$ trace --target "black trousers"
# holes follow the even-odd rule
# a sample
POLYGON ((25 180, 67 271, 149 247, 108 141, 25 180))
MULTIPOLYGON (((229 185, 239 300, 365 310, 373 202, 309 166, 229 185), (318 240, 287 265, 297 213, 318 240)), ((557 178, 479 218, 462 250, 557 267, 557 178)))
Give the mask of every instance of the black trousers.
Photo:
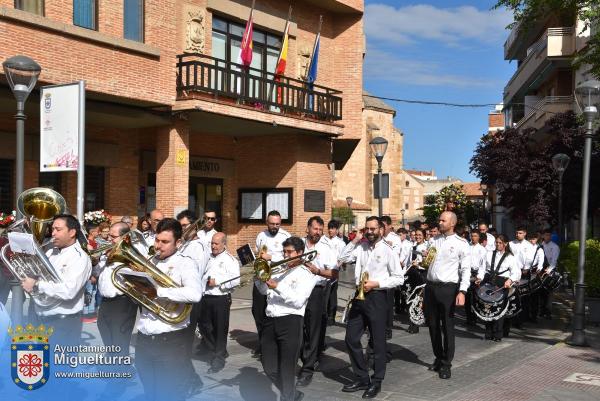
POLYGON ((391 331, 393 328, 394 312, 395 292, 396 288, 386 289, 387 293, 387 312, 386 329, 391 331))
POLYGON ((113 298, 103 298, 99 308, 98 315, 97 324, 102 340, 105 345, 114 345, 120 347, 120 355, 124 356, 129 355, 129 348, 138 308, 136 304, 125 295, 121 295, 113 298))
POLYGON ((281 393, 281 400, 294 400, 295 394, 295 378, 296 366, 301 346, 302 338, 303 317, 299 315, 288 315, 280 317, 265 317, 261 338, 262 355, 261 359, 264 371, 281 393))
MULTIPOLYGON (((504 326, 505 318, 503 317, 499 319, 494 321, 487 322, 485 323, 486 333, 487 336, 496 338, 500 339, 503 337, 504 333, 504 326)), ((507 328, 510 329, 510 327, 507 328)))
POLYGON ((328 300, 327 311, 326 315, 328 318, 335 319, 337 311, 338 301, 338 282, 337 280, 330 284, 328 300))
POLYGON ((216 360, 224 361, 227 356, 227 340, 229 329, 230 308, 232 303, 230 294, 218 296, 212 295, 204 295, 201 300, 199 325, 204 344, 216 360))
POLYGON ((540 288, 538 291, 539 295, 539 298, 540 314, 549 316, 551 315, 552 303, 552 291, 549 291, 544 288, 540 288))
POLYGON ((325 340, 328 321, 329 317, 330 318, 334 319, 337 307, 337 287, 338 283, 336 279, 335 283, 327 282, 324 292, 324 305, 322 317, 317 359, 319 359, 321 355, 325 349, 325 340), (330 309, 334 290, 335 290, 335 307, 332 317, 330 309))
POLYGON ((434 354, 437 362, 445 366, 450 367, 454 356, 455 348, 455 334, 454 332, 455 320, 454 314, 455 310, 455 301, 458 290, 458 284, 452 283, 438 283, 428 281, 425 287, 424 302, 424 310, 426 321, 428 322, 430 337, 434 354))
POLYGON ((137 339, 135 364, 143 386, 145 395, 144 399, 148 401, 156 401, 173 400, 180 401, 184 400, 190 381, 190 374, 188 370, 191 365, 189 350, 189 330, 183 329, 177 331, 156 335, 145 335, 138 332, 137 339))
POLYGON ((81 322, 82 312, 68 315, 63 314, 48 316, 39 316, 38 321, 47 327, 51 327, 55 330, 52 339, 54 343, 67 346, 72 345, 81 345, 82 321, 81 322))
POLYGON ((266 316, 265 314, 267 303, 266 295, 261 294, 257 287, 253 283, 252 302, 252 313, 255 323, 259 340, 259 348, 260 348, 263 323, 266 316))
POLYGON ((321 337, 322 323, 325 310, 325 286, 315 286, 312 291, 307 303, 304 316, 303 339, 302 347, 300 356, 302 361, 302 367, 300 371, 300 375, 313 375, 315 366, 318 359, 321 337))
POLYGON ((369 381, 369 373, 362 346, 361 339, 366 329, 368 329, 373 348, 374 373, 371 379, 372 382, 382 382, 385 376, 386 366, 386 337, 385 333, 388 314, 388 290, 374 290, 365 294, 365 301, 353 300, 351 309, 348 315, 345 341, 354 373, 359 380, 369 381))

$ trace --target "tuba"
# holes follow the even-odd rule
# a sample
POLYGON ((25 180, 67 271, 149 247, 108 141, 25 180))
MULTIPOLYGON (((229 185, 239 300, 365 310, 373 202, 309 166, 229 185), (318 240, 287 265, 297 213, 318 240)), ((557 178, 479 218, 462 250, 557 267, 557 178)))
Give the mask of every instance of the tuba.
MULTIPOLYGON (((49 225, 52 223, 54 216, 64 213, 66 209, 66 203, 63 197, 57 192, 47 188, 31 188, 20 194, 17 200, 18 211, 25 217, 17 221, 7 228, 7 233, 18 232, 33 235, 33 254, 11 252, 10 243, 4 244, 0 250, 0 258, 8 269, 16 279, 21 281, 28 277, 50 282, 61 282, 60 277, 46 256, 43 250, 43 241, 49 225)), ((58 304, 61 300, 37 293, 32 293, 33 301, 41 307, 50 309, 58 304)))
POLYGON ((315 259, 318 251, 314 250, 309 252, 275 262, 270 262, 261 257, 256 258, 252 265, 243 266, 240 276, 230 279, 220 283, 219 288, 223 290, 225 284, 240 279, 240 287, 244 286, 256 279, 265 282, 269 280, 274 275, 282 273, 290 269, 289 262, 300 259, 303 264, 308 263, 315 259))
POLYGON ((110 250, 107 256, 107 263, 117 262, 122 264, 114 269, 111 278, 113 284, 118 289, 128 296, 134 301, 157 315, 159 319, 170 324, 178 324, 185 320, 189 315, 192 308, 192 304, 179 303, 157 297, 155 292, 148 291, 148 288, 136 282, 129 281, 118 273, 124 268, 129 268, 134 271, 143 272, 147 273, 159 286, 169 288, 178 287, 180 286, 164 273, 148 259, 132 246, 130 236, 125 236, 110 250))

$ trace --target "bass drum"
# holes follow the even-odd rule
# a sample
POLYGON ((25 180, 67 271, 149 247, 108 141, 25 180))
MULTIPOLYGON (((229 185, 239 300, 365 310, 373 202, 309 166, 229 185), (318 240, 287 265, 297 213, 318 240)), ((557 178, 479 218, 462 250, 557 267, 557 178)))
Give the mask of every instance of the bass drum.
POLYGON ((546 274, 545 274, 541 280, 543 288, 547 290, 548 291, 552 291, 560 287, 560 286, 562 282, 562 276, 559 271, 553 270, 546 274))
POLYGON ((494 321, 503 317, 507 312, 509 305, 507 291, 501 288, 496 287, 494 284, 487 282, 479 284, 481 285, 473 290, 473 299, 472 310, 476 316, 484 322, 494 321))
POLYGON ((517 316, 522 310, 521 294, 520 293, 519 288, 512 287, 509 291, 508 296, 508 307, 506 311, 505 318, 511 318, 517 316))
POLYGON ((423 325, 425 322, 424 308, 423 307, 424 292, 426 284, 421 284, 415 288, 409 296, 407 300, 409 314, 409 318, 412 323, 416 325, 423 325))

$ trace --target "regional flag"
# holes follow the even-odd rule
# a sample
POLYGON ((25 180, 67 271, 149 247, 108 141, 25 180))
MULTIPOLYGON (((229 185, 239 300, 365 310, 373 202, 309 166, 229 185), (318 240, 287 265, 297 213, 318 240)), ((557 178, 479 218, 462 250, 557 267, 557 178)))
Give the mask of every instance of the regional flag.
POLYGON ((244 67, 248 67, 251 65, 253 53, 253 9, 252 7, 245 29, 242 39, 240 51, 238 59, 238 64, 242 64, 244 67))
POLYGON ((276 66, 275 73, 276 76, 281 76, 285 74, 286 65, 287 61, 288 45, 288 41, 289 21, 286 25, 283 38, 282 46, 276 66))
POLYGON ((316 37, 312 56, 307 75, 307 80, 311 85, 315 82, 317 78, 318 66, 318 62, 320 42, 320 31, 316 37))

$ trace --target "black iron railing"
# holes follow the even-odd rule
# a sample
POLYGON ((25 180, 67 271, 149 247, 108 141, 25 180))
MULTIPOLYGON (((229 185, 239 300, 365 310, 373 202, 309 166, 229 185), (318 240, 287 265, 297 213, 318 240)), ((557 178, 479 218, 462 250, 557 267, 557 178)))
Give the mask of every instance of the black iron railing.
POLYGON ((245 68, 238 64, 200 54, 186 54, 177 56, 177 89, 179 98, 187 97, 194 93, 208 94, 215 98, 222 98, 231 99, 258 109, 285 114, 290 114, 327 121, 334 121, 342 119, 342 92, 317 85, 311 86, 306 82, 284 76, 275 78, 274 74, 252 68, 245 68))

